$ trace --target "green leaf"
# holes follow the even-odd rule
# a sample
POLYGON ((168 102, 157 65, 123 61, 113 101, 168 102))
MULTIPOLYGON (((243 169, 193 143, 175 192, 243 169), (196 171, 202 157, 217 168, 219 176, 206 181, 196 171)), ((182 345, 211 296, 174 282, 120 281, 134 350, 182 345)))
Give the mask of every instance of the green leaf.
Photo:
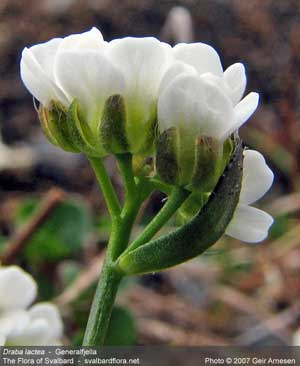
MULTIPOLYGON (((82 246, 91 227, 91 221, 86 207, 83 203, 68 201, 59 205, 48 219, 38 230, 32 237, 25 250, 25 258, 31 263, 39 263, 45 261, 49 262, 54 262, 62 258, 66 258, 79 251, 82 246)), ((38 200, 32 200, 25 202, 19 211, 16 218, 17 223, 22 224, 29 220, 38 205, 38 200)))
POLYGON ((200 212, 189 222, 183 226, 167 235, 151 241, 138 248, 128 252, 120 257, 116 265, 120 271, 127 275, 159 271, 186 261, 198 256, 214 244, 224 233, 233 216, 235 210, 239 200, 242 177, 243 154, 243 150, 239 142, 232 159, 209 199, 200 212))
POLYGON ((282 215, 277 217, 276 217, 273 224, 270 229, 269 238, 269 239, 273 240, 279 238, 285 234, 287 233, 290 228, 291 224, 290 221, 290 217, 287 215, 282 215))

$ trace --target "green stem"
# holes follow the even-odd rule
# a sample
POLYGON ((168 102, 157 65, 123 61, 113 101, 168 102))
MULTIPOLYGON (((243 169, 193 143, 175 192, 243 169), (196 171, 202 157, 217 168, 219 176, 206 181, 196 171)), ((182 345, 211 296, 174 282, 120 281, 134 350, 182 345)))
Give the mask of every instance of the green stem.
POLYGON ((158 214, 151 222, 140 236, 125 250, 128 244, 133 225, 139 209, 145 197, 153 188, 153 184, 146 184, 143 180, 135 181, 132 169, 132 158, 130 154, 117 155, 119 168, 124 180, 125 188, 125 200, 123 209, 122 210, 117 196, 101 159, 93 158, 89 158, 101 187, 110 213, 112 218, 112 228, 105 261, 93 302, 83 342, 83 346, 97 346, 104 345, 106 336, 115 299, 122 276, 117 270, 116 261, 121 254, 133 249, 143 244, 152 238, 177 210, 188 196, 189 192, 180 188, 174 188, 167 202, 158 214))
POLYGON ((110 239, 108 244, 105 262, 102 271, 94 298, 83 342, 83 346, 99 346, 104 344, 117 291, 123 276, 114 269, 114 262, 127 246, 135 219, 143 199, 143 195, 135 183, 132 171, 131 156, 127 155, 125 156, 118 156, 119 167, 125 183, 125 201, 123 209, 121 210, 120 204, 104 165, 100 159, 89 158, 94 169, 105 198, 108 208, 112 218, 112 226, 110 239))
POLYGON ((110 214, 113 219, 119 216, 121 212, 121 208, 120 203, 107 172, 103 162, 101 158, 88 157, 91 164, 96 175, 98 181, 103 193, 110 214))
POLYGON ((156 189, 168 195, 170 195, 172 191, 173 186, 163 182, 159 179, 155 177, 151 178, 150 177, 149 181, 155 189, 156 189))
POLYGON ((123 178, 125 189, 125 200, 123 208, 120 215, 120 222, 117 223, 118 227, 118 235, 111 249, 111 254, 112 260, 116 260, 126 247, 130 238, 131 231, 136 217, 141 204, 141 193, 136 184, 133 173, 132 166, 132 154, 120 154, 115 156, 116 157, 121 175, 123 178))
POLYGON ((135 182, 134 176, 132 168, 132 155, 130 154, 117 154, 116 157, 118 163, 119 169, 124 181, 125 187, 125 202, 134 198, 137 192, 137 186, 135 182))
POLYGON ((124 213, 123 217, 113 220, 110 240, 108 245, 105 262, 100 277, 90 313, 85 335, 84 337, 83 346, 102 346, 104 343, 109 325, 111 315, 117 291, 123 275, 114 270, 114 261, 122 251, 127 246, 135 217, 139 207, 140 206, 136 205, 131 207, 124 213))
POLYGON ((107 258, 104 264, 103 268, 94 299, 91 309, 87 326, 83 342, 83 346, 102 346, 104 344, 108 329, 111 315, 117 291, 122 278, 120 274, 113 269, 113 267, 107 258))
POLYGON ((114 262, 118 257, 124 250, 127 247, 134 222, 141 204, 141 203, 138 199, 133 201, 126 201, 123 209, 121 215, 120 220, 113 225, 112 226, 112 230, 116 224, 116 226, 119 226, 115 229, 117 230, 117 234, 113 244, 111 246, 111 258, 114 262))
POLYGON ((153 219, 146 227, 143 231, 129 246, 123 253, 124 255, 142 245, 149 241, 164 225, 178 209, 186 199, 190 193, 190 192, 182 188, 174 187, 167 201, 167 202, 159 212, 153 219))

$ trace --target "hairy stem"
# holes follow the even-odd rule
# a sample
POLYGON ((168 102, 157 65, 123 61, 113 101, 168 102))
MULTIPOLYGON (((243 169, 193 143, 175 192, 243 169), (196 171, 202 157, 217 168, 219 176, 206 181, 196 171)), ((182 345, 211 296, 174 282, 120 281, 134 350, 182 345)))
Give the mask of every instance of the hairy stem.
POLYGON ((107 333, 109 327, 110 319, 119 285, 121 281, 122 277, 118 272, 114 271, 113 267, 108 258, 107 258, 104 265, 95 295, 91 310, 83 342, 83 346, 100 346, 104 345, 107 333))

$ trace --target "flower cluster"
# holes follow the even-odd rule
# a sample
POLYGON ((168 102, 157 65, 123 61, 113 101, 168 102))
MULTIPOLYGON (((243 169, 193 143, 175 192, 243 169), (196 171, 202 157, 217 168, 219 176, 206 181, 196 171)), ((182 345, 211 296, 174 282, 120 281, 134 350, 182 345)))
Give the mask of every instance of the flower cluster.
POLYGON ((104 155, 108 153, 105 149, 108 141, 103 141, 104 133, 101 127, 106 102, 113 96, 120 95, 124 101, 125 136, 115 136, 121 146, 115 147, 116 152, 127 149, 133 153, 146 152, 153 143, 155 123, 158 118, 160 131, 173 127, 180 127, 184 134, 200 134, 223 140, 248 119, 257 107, 258 97, 257 93, 250 93, 247 97, 240 101, 246 86, 245 70, 242 64, 234 64, 224 72, 217 52, 210 46, 202 43, 182 44, 172 47, 154 38, 126 38, 105 42, 99 30, 93 27, 90 31, 62 38, 56 38, 44 43, 23 50, 21 62, 21 76, 27 88, 44 107, 49 108, 57 101, 67 109, 77 99, 88 125, 94 134, 96 141, 84 130, 85 138, 99 153, 104 155), (95 137, 98 130, 99 136, 95 137))
POLYGON ((35 346, 58 345, 62 336, 63 328, 61 317, 56 306, 50 303, 38 303, 30 307, 37 294, 37 286, 33 278, 27 273, 17 266, 10 266, 6 267, 0 267, 0 346, 8 345, 15 346, 22 345, 35 346))
MULTIPOLYGON (((240 63, 233 64, 224 71, 218 53, 210 46, 204 43, 180 44, 173 47, 154 38, 124 38, 106 42, 98 29, 93 28, 88 32, 55 39, 23 50, 21 62, 21 76, 26 87, 41 104, 40 117, 44 130, 50 141, 70 151, 83 151, 86 155, 102 157, 111 153, 119 154, 128 152, 142 157, 155 156, 156 170, 160 179, 166 183, 201 193, 211 193, 229 162, 234 148, 233 134, 256 110, 259 98, 257 93, 252 92, 243 98, 246 87, 245 67, 240 63)), ((239 204, 227 234, 251 242, 263 240, 273 220, 268 215, 248 206, 262 195, 270 187, 273 176, 258 153, 246 151, 243 185, 239 204), (267 180, 261 182, 261 189, 258 195, 255 185, 251 183, 259 173, 267 180)))

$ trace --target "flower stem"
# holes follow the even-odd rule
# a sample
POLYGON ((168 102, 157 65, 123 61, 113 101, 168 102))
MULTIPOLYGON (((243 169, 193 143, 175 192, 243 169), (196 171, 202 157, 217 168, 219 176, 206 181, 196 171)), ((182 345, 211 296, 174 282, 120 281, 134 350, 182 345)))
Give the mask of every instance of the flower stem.
POLYGON ((153 238, 153 237, 163 226, 171 217, 178 209, 186 199, 189 196, 190 192, 182 188, 178 187, 174 187, 167 201, 167 202, 159 212, 153 219, 146 227, 142 233, 135 239, 123 253, 124 255, 129 252, 144 244, 148 241, 153 238))
POLYGON ((83 342, 83 346, 102 346, 104 344, 108 329, 111 315, 115 299, 119 285, 121 281, 122 277, 119 273, 115 271, 108 258, 106 258, 96 292, 90 313, 88 322, 83 342))
POLYGON ((117 154, 116 157, 118 164, 119 169, 124 181, 125 187, 125 201, 127 201, 133 199, 137 192, 137 186, 134 177, 132 166, 132 155, 130 154, 117 154))
POLYGON ((154 236, 176 211, 188 196, 189 192, 181 188, 174 188, 167 202, 155 218, 150 223, 139 237, 126 249, 136 216, 143 201, 153 188, 153 184, 146 184, 142 179, 135 180, 132 169, 132 158, 130 154, 117 155, 117 159, 119 168, 124 181, 125 189, 125 199, 123 208, 121 209, 120 203, 101 159, 93 158, 89 157, 104 195, 112 220, 112 226, 110 239, 108 244, 105 262, 94 298, 83 342, 83 346, 100 346, 104 345, 106 336, 109 326, 110 319, 117 291, 123 275, 117 269, 117 261, 120 255, 145 243, 154 236))
POLYGON ((118 234, 111 248, 111 254, 112 260, 116 260, 118 257, 124 250, 128 244, 132 228, 139 209, 142 202, 142 196, 137 184, 135 181, 132 168, 132 158, 131 154, 119 154, 121 155, 116 155, 116 157, 121 175, 123 178, 125 189, 125 199, 123 208, 120 214, 120 220, 115 224, 119 227, 116 228, 118 234))
POLYGON ((131 207, 123 217, 112 221, 112 227, 111 234, 107 249, 105 262, 102 270, 93 302, 83 342, 83 346, 100 346, 104 345, 105 340, 115 299, 119 285, 123 276, 115 270, 114 261, 123 248, 127 246, 135 217, 138 210, 138 206, 131 206, 131 207))
POLYGON ((112 219, 112 226, 110 239, 108 244, 105 262, 102 271, 94 298, 83 342, 83 346, 100 346, 104 344, 117 291, 122 278, 122 275, 115 270, 114 262, 126 247, 128 243, 133 225, 144 196, 139 188, 137 188, 132 171, 132 166, 131 155, 117 156, 120 171, 124 179, 125 189, 125 200, 123 209, 122 210, 119 201, 103 163, 100 159, 88 157, 93 167, 100 185, 112 219))
POLYGON ((121 208, 120 203, 107 172, 103 162, 101 158, 88 157, 91 164, 96 175, 98 181, 103 193, 110 214, 113 219, 119 216, 121 212, 121 208))

